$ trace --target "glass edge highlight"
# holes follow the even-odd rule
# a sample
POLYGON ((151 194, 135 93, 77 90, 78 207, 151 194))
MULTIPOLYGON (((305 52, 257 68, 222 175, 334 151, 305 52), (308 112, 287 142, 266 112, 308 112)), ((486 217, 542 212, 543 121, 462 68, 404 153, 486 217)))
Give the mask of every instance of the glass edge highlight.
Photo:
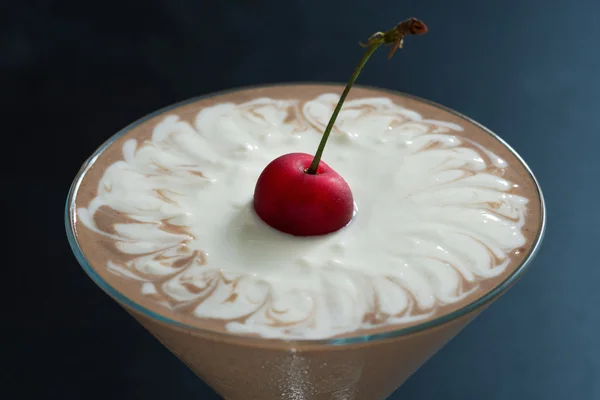
MULTIPOLYGON (((432 320, 415 325, 387 332, 338 338, 320 339, 315 340, 307 339, 270 339, 258 337, 243 337, 247 340, 259 342, 274 341, 296 343, 304 343, 315 346, 346 345, 370 342, 404 336, 442 325, 472 312, 498 297, 519 280, 531 264, 540 249, 546 229, 546 209, 544 197, 538 181, 529 166, 518 153, 499 136, 478 122, 452 109, 423 98, 394 90, 365 85, 355 85, 360 88, 376 90, 413 99, 439 108, 456 116, 478 127, 504 145, 521 163, 534 183, 539 197, 541 220, 537 237, 527 256, 512 274, 483 296, 461 308, 432 320)), ((234 334, 223 334, 178 322, 154 312, 131 300, 114 288, 99 275, 87 261, 77 241, 75 229, 76 212, 74 201, 81 182, 87 171, 106 148, 130 130, 152 118, 184 105, 204 99, 238 91, 280 86, 299 86, 320 85, 342 87, 342 84, 333 82, 290 82, 288 83, 259 85, 238 87, 194 97, 159 109, 131 123, 107 139, 82 165, 69 189, 65 209, 65 228, 69 244, 76 259, 87 275, 108 295, 123 305, 135 311, 159 322, 211 335, 234 337, 240 337, 234 334)))

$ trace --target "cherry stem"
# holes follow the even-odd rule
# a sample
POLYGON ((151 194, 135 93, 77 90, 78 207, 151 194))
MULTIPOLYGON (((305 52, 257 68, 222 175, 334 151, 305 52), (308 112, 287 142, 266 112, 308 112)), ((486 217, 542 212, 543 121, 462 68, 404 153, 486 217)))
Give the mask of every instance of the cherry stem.
POLYGON ((397 49, 403 47, 403 40, 405 36, 412 35, 420 35, 427 32, 427 27, 423 22, 415 18, 410 18, 400 23, 394 28, 383 33, 378 32, 371 36, 366 45, 361 43, 362 47, 369 47, 356 67, 341 96, 334 110, 323 135, 311 164, 305 172, 309 174, 317 174, 319 164, 326 144, 332 129, 345 100, 367 61, 378 48, 383 45, 392 45, 387 58, 391 58, 397 49))

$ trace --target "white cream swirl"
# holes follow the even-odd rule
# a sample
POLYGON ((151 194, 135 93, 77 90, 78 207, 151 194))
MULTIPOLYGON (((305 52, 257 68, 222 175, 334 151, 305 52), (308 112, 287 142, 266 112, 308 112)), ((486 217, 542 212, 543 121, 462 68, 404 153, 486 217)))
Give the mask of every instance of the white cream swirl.
POLYGON ((255 182, 263 168, 274 158, 291 151, 313 153, 338 97, 327 93, 307 102, 259 99, 243 104, 220 104, 201 110, 192 124, 180 120, 177 115, 168 115, 155 127, 151 140, 141 143, 132 137, 123 144, 123 160, 110 165, 99 182, 97 196, 87 208, 78 208, 79 220, 92 230, 115 239, 116 249, 128 256, 108 263, 109 270, 140 282, 140 290, 173 310, 186 305, 198 318, 225 319, 228 331, 270 337, 316 339, 325 338, 361 329, 429 318, 440 305, 456 303, 478 288, 478 282, 502 273, 510 260, 510 252, 526 243, 522 233, 527 199, 510 193, 512 185, 496 172, 508 166, 496 156, 454 135, 463 128, 453 123, 423 119, 418 113, 396 105, 388 98, 370 98, 346 102, 323 159, 346 179, 353 191, 358 211, 350 226, 323 237, 301 238, 285 235, 265 225, 252 211, 251 203, 255 182), (110 231, 102 230, 95 222, 102 207, 109 207, 129 218, 110 231))

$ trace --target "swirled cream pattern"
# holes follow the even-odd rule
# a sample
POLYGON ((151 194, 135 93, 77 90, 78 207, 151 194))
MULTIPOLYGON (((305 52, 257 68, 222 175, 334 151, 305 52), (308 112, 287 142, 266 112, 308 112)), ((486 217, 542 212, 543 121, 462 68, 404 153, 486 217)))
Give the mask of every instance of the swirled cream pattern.
POLYGON ((385 98, 369 98, 346 102, 323 158, 346 179, 352 188, 357 207, 357 215, 347 228, 323 237, 302 238, 287 236, 268 227, 253 214, 251 204, 255 181, 264 167, 273 159, 287 152, 314 152, 338 97, 329 93, 305 102, 261 98, 242 104, 224 103, 202 109, 192 123, 181 121, 177 115, 168 115, 154 128, 151 140, 140 142, 131 138, 123 144, 123 159, 109 166, 100 180, 96 196, 88 206, 77 210, 80 221, 95 232, 112 238, 122 258, 109 261, 107 269, 126 278, 139 281, 140 291, 166 307, 193 313, 196 317, 224 320, 229 331, 270 337, 315 339, 331 337, 360 329, 414 321, 430 317, 440 305, 456 303, 476 290, 480 281, 502 274, 510 261, 510 252, 526 244, 523 232, 527 199, 512 193, 512 183, 503 178, 506 163, 485 149, 460 138, 461 127, 452 123, 430 120, 385 98), (108 207, 117 215, 110 229, 98 222, 108 207))

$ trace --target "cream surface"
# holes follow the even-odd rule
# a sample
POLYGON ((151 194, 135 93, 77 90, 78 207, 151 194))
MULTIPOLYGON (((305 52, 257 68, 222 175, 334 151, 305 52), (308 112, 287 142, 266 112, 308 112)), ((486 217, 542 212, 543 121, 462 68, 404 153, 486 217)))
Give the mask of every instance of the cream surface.
POLYGON ((184 306, 197 317, 226 320, 228 331, 269 337, 315 339, 326 338, 360 329, 409 322, 430 317, 439 305, 456 303, 478 289, 477 283, 505 272, 512 251, 525 245, 524 227, 527 198, 511 194, 513 184, 501 177, 507 163, 489 151, 460 137, 461 126, 452 123, 423 119, 418 113, 396 105, 388 98, 368 98, 346 102, 324 154, 324 160, 346 179, 353 191, 358 213, 348 226, 337 232, 323 237, 301 238, 280 233, 265 225, 252 211, 253 188, 261 171, 273 159, 288 152, 314 152, 339 96, 328 93, 306 102, 260 98, 244 104, 223 103, 203 109, 191 124, 169 114, 155 127, 151 141, 141 142, 131 138, 123 144, 123 160, 109 165, 99 183, 97 195, 87 207, 77 209, 79 220, 89 228, 114 239, 117 251, 128 256, 124 262, 117 257, 105 266, 112 272, 140 282, 139 290, 172 310, 184 306), (126 222, 116 222, 110 231, 96 224, 106 206, 127 217, 126 222))

